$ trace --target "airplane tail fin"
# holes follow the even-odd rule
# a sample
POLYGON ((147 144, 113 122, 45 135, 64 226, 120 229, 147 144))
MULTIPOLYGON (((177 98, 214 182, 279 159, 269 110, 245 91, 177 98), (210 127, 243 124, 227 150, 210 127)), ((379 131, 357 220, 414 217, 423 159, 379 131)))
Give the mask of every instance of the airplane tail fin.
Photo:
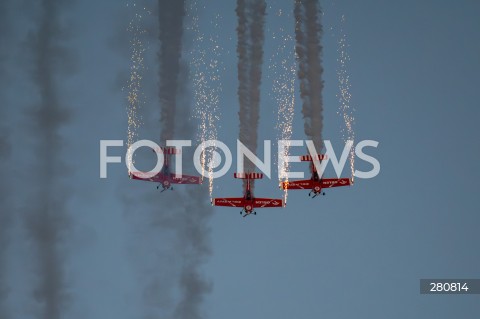
POLYGON ((234 173, 234 178, 241 179, 261 179, 263 178, 263 174, 261 173, 234 173))
MULTIPOLYGON (((300 156, 300 160, 303 161, 313 161, 313 159, 311 155, 302 155, 304 156, 300 156)), ((322 160, 327 159, 327 156, 324 154, 318 154, 318 160, 322 160)))
POLYGON ((158 149, 153 150, 158 153, 161 152, 165 155, 173 155, 180 154, 181 152, 181 150, 174 147, 161 147, 158 149))

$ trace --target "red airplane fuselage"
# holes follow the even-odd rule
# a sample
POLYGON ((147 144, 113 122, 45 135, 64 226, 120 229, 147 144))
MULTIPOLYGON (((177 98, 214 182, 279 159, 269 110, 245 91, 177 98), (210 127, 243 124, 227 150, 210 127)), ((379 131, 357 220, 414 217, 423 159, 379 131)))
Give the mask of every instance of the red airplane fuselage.
POLYGON ((214 198, 212 202, 213 206, 236 207, 240 207, 244 209, 239 213, 243 214, 244 212, 244 217, 252 214, 256 214, 255 208, 268 208, 283 207, 283 199, 262 198, 258 198, 254 197, 253 192, 251 188, 251 180, 254 179, 262 178, 264 174, 252 173, 248 173, 246 174, 234 174, 235 178, 247 179, 243 197, 235 198, 214 198))
MULTIPOLYGON (((312 174, 310 179, 306 180, 291 181, 283 182, 281 184, 281 188, 285 189, 294 190, 302 189, 306 190, 310 190, 309 196, 315 197, 321 194, 325 196, 325 193, 321 191, 326 188, 338 187, 343 186, 349 186, 353 184, 351 179, 347 178, 326 178, 320 177, 312 160, 310 165, 310 169, 312 174)), ((301 156, 302 160, 306 161, 311 160, 311 156, 301 156)), ((324 155, 319 155, 319 159, 322 160, 326 158, 324 155)))
POLYGON ((133 179, 154 182, 159 183, 157 189, 162 185, 162 192, 168 189, 173 189, 172 184, 201 184, 202 180, 199 176, 181 175, 178 177, 170 171, 170 156, 175 153, 169 149, 164 149, 164 164, 162 169, 159 173, 154 176, 150 177, 142 177, 143 173, 139 172, 129 172, 129 176, 133 179))

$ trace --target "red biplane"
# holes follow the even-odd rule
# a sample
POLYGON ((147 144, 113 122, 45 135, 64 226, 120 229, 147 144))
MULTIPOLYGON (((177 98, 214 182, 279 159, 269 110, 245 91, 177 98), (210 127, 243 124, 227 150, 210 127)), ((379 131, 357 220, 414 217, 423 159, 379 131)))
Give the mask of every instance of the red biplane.
POLYGON ((251 188, 251 180, 255 179, 259 179, 263 178, 263 174, 259 173, 235 173, 233 178, 243 179, 247 179, 246 187, 244 193, 244 197, 234 198, 214 198, 212 202, 213 206, 240 207, 244 208, 240 212, 240 214, 244 213, 243 218, 251 214, 251 213, 256 214, 254 210, 256 208, 279 208, 284 206, 282 199, 262 198, 258 198, 254 197, 251 188))
POLYGON ((129 172, 129 177, 132 179, 147 181, 159 183, 157 190, 161 186, 163 187, 162 192, 168 189, 173 190, 172 184, 202 184, 202 180, 199 176, 182 175, 178 177, 173 173, 170 172, 170 155, 180 154, 178 149, 170 147, 162 147, 161 150, 164 155, 164 164, 162 169, 159 173, 152 177, 142 177, 142 173, 138 172, 137 173, 129 172))
MULTIPOLYGON (((300 161, 310 161, 311 163, 310 167, 312 174, 311 178, 307 180, 289 181, 281 183, 281 189, 287 189, 292 190, 305 189, 310 190, 309 195, 313 198, 321 194, 324 195, 326 194, 321 189, 328 188, 345 186, 349 186, 353 184, 352 180, 348 178, 320 178, 313 162, 312 156, 308 155, 300 156, 300 161)), ((320 161, 326 159, 326 155, 321 154, 317 156, 320 161)))

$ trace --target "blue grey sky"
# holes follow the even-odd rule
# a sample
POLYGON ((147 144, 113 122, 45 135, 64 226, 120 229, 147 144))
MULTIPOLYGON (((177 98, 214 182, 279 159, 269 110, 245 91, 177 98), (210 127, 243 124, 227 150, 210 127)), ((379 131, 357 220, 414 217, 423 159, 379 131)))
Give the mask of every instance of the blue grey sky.
MULTIPOLYGON (((238 209, 215 208, 205 221, 209 253, 198 263, 199 271, 212 287, 200 304, 202 318, 476 318, 480 310, 479 295, 419 295, 420 278, 480 278, 480 221, 475 182, 480 178, 478 163, 480 152, 478 120, 480 114, 478 90, 480 67, 479 1, 377 1, 323 0, 324 122, 323 136, 341 150, 341 120, 338 114, 337 47, 341 25, 348 41, 350 81, 357 142, 366 139, 379 141, 379 146, 365 151, 379 160, 382 172, 371 180, 356 179, 353 188, 328 190, 327 195, 312 200, 303 192, 290 192, 286 209, 258 211, 257 215, 242 219, 238 209)), ((130 64, 128 24, 132 14, 125 1, 76 1, 62 9, 62 23, 69 26, 63 42, 75 63, 70 73, 61 75, 59 90, 62 104, 72 112, 70 120, 59 130, 63 139, 62 157, 69 169, 63 181, 69 193, 66 210, 72 222, 63 242, 66 285, 70 297, 64 311, 65 318, 168 318, 179 301, 179 271, 189 250, 183 250, 177 233, 187 228, 168 228, 169 206, 187 206, 177 194, 187 192, 187 186, 160 194, 153 184, 128 180, 125 165, 110 164, 106 181, 99 178, 99 142, 103 139, 127 139, 126 86, 130 64)), ((8 166, 3 173, 10 185, 1 196, 10 199, 13 218, 0 237, 9 239, 0 259, 6 261, 2 277, 11 291, 0 305, 14 318, 34 318, 38 305, 32 295, 36 280, 36 253, 24 227, 25 207, 39 181, 30 181, 28 173, 36 159, 32 139, 30 108, 39 100, 30 73, 32 54, 28 48, 29 35, 35 27, 36 8, 25 1, 8 1, 8 27, 1 31, 1 117, 13 150, 8 159, 0 158, 8 166)), ((235 1, 198 1, 201 32, 218 37, 222 55, 219 133, 220 139, 232 147, 238 135, 238 117, 235 1), (220 27, 213 27, 211 21, 218 21, 220 27)), ((259 139, 276 139, 277 104, 271 89, 276 46, 271 34, 282 27, 294 34, 291 1, 267 1, 266 36, 263 72, 259 139)), ((142 137, 156 139, 160 135, 157 84, 158 62, 155 57, 159 45, 152 36, 146 56, 142 137)), ((227 176, 215 181, 214 196, 241 196, 241 183, 227 176)), ((255 195, 280 197, 276 179, 258 181, 255 195)), ((294 138, 304 139, 299 95, 295 99, 294 138)), ((357 168, 368 171, 369 165, 357 159, 357 168)), ((108 151, 113 155, 124 155, 125 148, 108 151)), ((307 171, 306 167, 296 163, 295 169, 307 171)))

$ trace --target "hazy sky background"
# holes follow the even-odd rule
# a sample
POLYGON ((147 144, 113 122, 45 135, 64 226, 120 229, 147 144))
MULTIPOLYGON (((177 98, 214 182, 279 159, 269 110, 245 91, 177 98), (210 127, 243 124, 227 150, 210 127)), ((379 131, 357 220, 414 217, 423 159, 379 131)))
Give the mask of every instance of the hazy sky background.
MULTIPOLYGON (((341 24, 347 36, 352 99, 357 140, 376 139, 380 146, 367 152, 381 162, 381 174, 370 180, 357 179, 353 188, 329 190, 325 197, 310 199, 305 192, 289 192, 288 206, 280 210, 258 210, 258 215, 242 219, 238 209, 214 208, 214 214, 204 222, 209 226, 208 244, 211 254, 199 264, 201 273, 212 285, 201 307, 204 318, 474 318, 480 311, 479 295, 419 295, 419 278, 480 278, 479 227, 480 221, 475 182, 479 180, 478 159, 480 155, 478 119, 480 115, 478 89, 480 69, 480 3, 476 1, 321 1, 324 11, 324 137, 339 147, 342 136, 337 97, 337 44, 341 24)), ((65 274, 70 298, 65 308, 65 318, 153 318, 146 314, 172 314, 179 300, 179 269, 188 251, 181 249, 178 232, 189 228, 168 228, 168 222, 174 220, 168 207, 185 205, 177 196, 189 187, 178 186, 174 192, 158 193, 154 184, 128 180, 125 165, 109 165, 107 180, 99 180, 99 140, 104 139, 127 139, 126 86, 130 64, 128 24, 132 16, 124 1, 84 1, 77 1, 62 8, 61 23, 69 26, 62 39, 72 58, 68 74, 62 75, 59 86, 61 102, 73 115, 60 131, 65 144, 60 152, 69 169, 66 175, 67 211, 72 223, 61 246, 66 250, 65 274)), ((35 188, 43 185, 29 176, 37 155, 32 147, 31 108, 39 98, 31 78, 32 53, 28 44, 39 11, 28 1, 1 1, 8 18, 0 31, 1 123, 6 129, 8 142, 13 145, 10 157, 0 157, 4 165, 1 197, 14 203, 1 209, 13 212, 14 218, 0 238, 9 238, 7 248, 0 251, 7 263, 1 277, 11 289, 3 307, 15 318, 33 319, 37 306, 32 293, 35 280, 35 247, 27 236, 24 225, 25 210, 35 188)), ((218 38, 222 55, 219 137, 230 146, 238 136, 238 117, 235 1, 199 1, 200 31, 218 38)), ((271 34, 282 26, 293 34, 292 1, 268 1, 259 139, 276 139, 276 104, 271 87, 275 74, 271 69, 277 44, 271 34)), ((157 139, 159 135, 156 52, 159 46, 152 37, 146 56, 144 125, 141 137, 157 139)), ((215 181, 214 196, 241 196, 241 183, 228 176, 215 181)), ((256 196, 281 196, 276 180, 262 180, 256 184, 256 196)), ((297 96, 293 138, 304 139, 301 103, 297 96)), ((369 170, 369 165, 357 160, 359 170, 369 170)), ((111 155, 124 155, 125 149, 110 150, 111 155)))

